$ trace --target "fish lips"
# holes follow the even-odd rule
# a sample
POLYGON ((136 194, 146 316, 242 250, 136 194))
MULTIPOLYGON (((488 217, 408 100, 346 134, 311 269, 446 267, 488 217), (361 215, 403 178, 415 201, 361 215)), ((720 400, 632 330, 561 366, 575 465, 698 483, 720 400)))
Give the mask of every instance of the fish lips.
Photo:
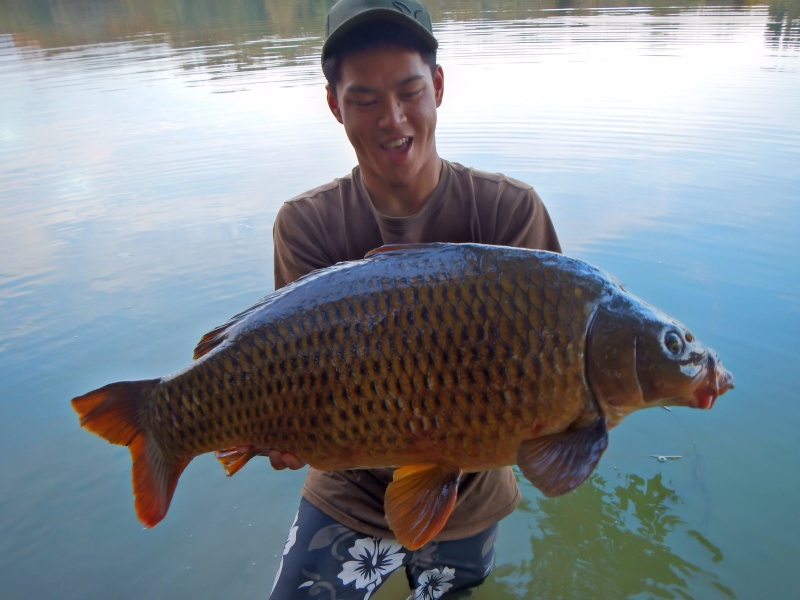
POLYGON ((697 403, 697 407, 703 409, 709 409, 713 408, 717 398, 729 390, 734 389, 733 379, 733 375, 724 367, 716 354, 710 352, 708 361, 707 376, 701 385, 696 388, 693 395, 697 403))

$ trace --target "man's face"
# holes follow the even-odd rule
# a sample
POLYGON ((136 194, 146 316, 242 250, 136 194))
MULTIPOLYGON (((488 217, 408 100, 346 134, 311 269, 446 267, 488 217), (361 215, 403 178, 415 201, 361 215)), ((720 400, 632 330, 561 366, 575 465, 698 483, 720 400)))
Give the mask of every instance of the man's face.
POLYGON ((347 55, 341 63, 341 74, 335 95, 328 91, 328 102, 333 114, 344 126, 347 135, 354 148, 368 188, 371 182, 396 187, 414 187, 434 176, 434 185, 438 179, 440 164, 435 146, 436 109, 441 105, 443 90, 443 76, 441 68, 437 66, 435 75, 417 52, 394 48, 380 48, 347 55))

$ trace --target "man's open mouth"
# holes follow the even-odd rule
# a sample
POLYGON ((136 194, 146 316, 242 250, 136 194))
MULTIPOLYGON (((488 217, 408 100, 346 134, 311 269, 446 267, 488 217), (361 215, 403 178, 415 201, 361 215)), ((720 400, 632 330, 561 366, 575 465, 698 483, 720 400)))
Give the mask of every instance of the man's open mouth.
POLYGON ((403 137, 381 144, 382 148, 387 150, 394 151, 401 151, 407 149, 411 145, 413 138, 409 137, 403 137))

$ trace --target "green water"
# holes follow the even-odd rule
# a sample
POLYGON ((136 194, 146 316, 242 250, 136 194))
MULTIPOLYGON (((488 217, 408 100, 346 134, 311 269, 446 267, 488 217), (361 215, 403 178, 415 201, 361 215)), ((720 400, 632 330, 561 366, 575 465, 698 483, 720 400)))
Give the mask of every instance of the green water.
MULTIPOLYGON (((230 480, 211 456, 196 459, 183 475, 167 519, 145 531, 133 514, 129 452, 81 431, 68 399, 111 381, 153 377, 185 367, 200 336, 273 289, 271 224, 283 200, 349 171, 356 160, 340 126, 328 113, 318 59, 327 1, 4 1, 0 6, 0 454, 0 597, 13 599, 267 598, 297 503, 303 473, 277 473, 256 460, 230 480)), ((501 524, 496 570, 476 598, 796 598, 799 590, 800 411, 794 378, 800 354, 800 8, 796 0, 766 4, 681 2, 494 2, 430 0, 446 85, 437 145, 442 156, 472 166, 506 173, 533 184, 548 206, 566 252, 615 274, 634 293, 681 320, 719 353, 738 386, 709 412, 653 409, 633 415, 612 432, 609 448, 590 482, 564 497, 548 500, 523 480, 523 506, 501 524), (653 455, 681 456, 660 463, 653 455)), ((404 598, 401 580, 395 579, 374 598, 404 598)))

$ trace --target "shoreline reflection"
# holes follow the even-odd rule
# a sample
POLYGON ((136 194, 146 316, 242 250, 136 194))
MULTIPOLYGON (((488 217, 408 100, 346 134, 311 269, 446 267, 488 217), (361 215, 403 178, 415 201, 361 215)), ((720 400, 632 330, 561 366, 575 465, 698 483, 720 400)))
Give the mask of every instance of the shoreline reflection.
MULTIPOLYGON (((299 0, 290 3, 283 0, 207 0, 201 3, 191 3, 184 0, 142 0, 133 4, 122 0, 84 0, 75 2, 11 0, 0 5, 0 34, 9 34, 11 43, 28 54, 49 56, 74 52, 77 47, 126 42, 135 46, 164 44, 174 52, 186 54, 186 69, 206 68, 216 77, 229 68, 232 76, 248 70, 262 71, 276 67, 308 64, 316 69, 321 41, 319 27, 334 0, 299 0)), ((697 13, 715 14, 735 28, 735 21, 748 13, 763 18, 763 34, 768 44, 779 50, 800 49, 800 0, 771 0, 761 3, 733 0, 710 6, 703 0, 686 0, 680 3, 669 0, 628 1, 610 0, 601 6, 591 0, 547 0, 530 5, 512 0, 498 0, 489 14, 479 2, 471 3, 460 0, 442 0, 430 6, 434 26, 440 30, 455 22, 487 23, 490 13, 492 22, 507 22, 516 32, 530 24, 562 26, 570 19, 580 19, 575 25, 576 34, 585 24, 585 17, 607 14, 619 17, 632 14, 653 18, 643 24, 663 43, 696 24, 697 13)))
POLYGON ((632 474, 620 476, 618 483, 596 474, 576 490, 559 498, 538 498, 524 501, 519 510, 531 514, 526 517, 534 531, 530 538, 530 552, 515 565, 505 563, 497 567, 494 577, 495 584, 511 597, 540 598, 736 598, 734 591, 716 574, 701 564, 718 565, 725 560, 722 551, 702 533, 681 518, 676 508, 682 500, 659 473, 648 479, 632 474))

